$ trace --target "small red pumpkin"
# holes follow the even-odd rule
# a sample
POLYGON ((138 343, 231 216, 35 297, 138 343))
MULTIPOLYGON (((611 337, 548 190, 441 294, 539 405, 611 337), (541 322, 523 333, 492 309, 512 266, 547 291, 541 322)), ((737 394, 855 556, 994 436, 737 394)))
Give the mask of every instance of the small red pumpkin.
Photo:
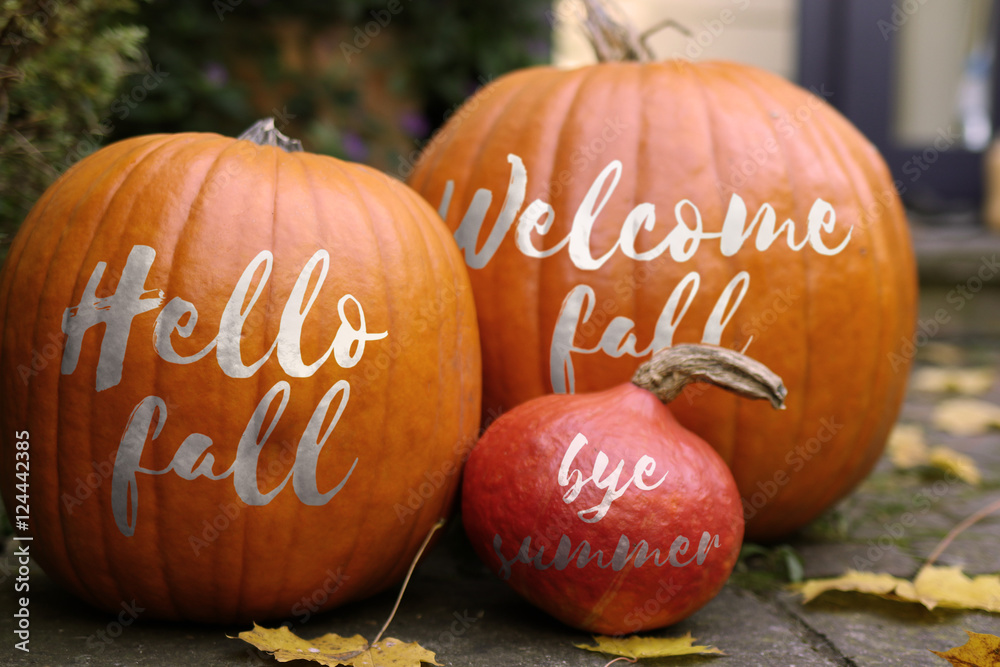
MULTIPOLYGON (((781 418, 713 389, 695 388, 673 406, 678 420, 712 444, 732 468, 745 503, 748 535, 758 540, 776 539, 815 518, 864 478, 880 456, 904 395, 916 318, 916 271, 906 219, 887 167, 873 146, 827 102, 771 73, 737 63, 676 61, 606 62, 570 70, 546 66, 524 69, 497 79, 470 99, 430 141, 408 183, 440 209, 464 252, 476 297, 484 359, 484 416, 489 419, 543 393, 596 392, 628 380, 638 360, 665 346, 699 341, 746 352, 783 376, 793 396, 781 418)), ((624 27, 606 26, 598 41, 605 46, 630 33, 624 27)), ((626 45, 620 58, 639 58, 642 45, 626 45)))
POLYGON ((408 187, 370 168, 291 149, 270 124, 243 140, 198 133, 144 136, 112 144, 75 165, 41 197, 14 242, 0 278, 0 361, 3 501, 12 515, 29 483, 31 553, 48 574, 91 603, 112 611, 132 602, 152 617, 231 622, 306 615, 385 589, 402 577, 423 536, 453 503, 460 465, 478 430, 481 373, 475 313, 467 276, 452 239, 434 211, 408 187), (30 442, 30 468, 22 481, 18 441, 30 442))
POLYGON ((779 408, 785 395, 780 379, 756 362, 731 351, 697 344, 665 349, 637 371, 634 381, 597 393, 540 396, 509 411, 491 425, 475 447, 466 465, 462 493, 462 516, 469 539, 484 562, 529 601, 569 625, 595 633, 624 634, 665 626, 683 619, 711 600, 723 586, 738 558, 745 526, 737 485, 723 460, 706 442, 680 425, 663 402, 673 399, 691 379, 711 382, 755 398, 768 398, 779 408))

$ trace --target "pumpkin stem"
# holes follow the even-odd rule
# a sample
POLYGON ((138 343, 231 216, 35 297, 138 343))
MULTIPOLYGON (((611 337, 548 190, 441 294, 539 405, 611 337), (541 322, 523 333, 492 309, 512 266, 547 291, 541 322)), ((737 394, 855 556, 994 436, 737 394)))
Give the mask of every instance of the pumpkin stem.
POLYGON ((299 152, 304 151, 300 140, 287 137, 275 127, 275 121, 273 117, 257 121, 237 138, 251 141, 259 145, 275 146, 289 152, 299 152))
POLYGON ((769 400, 775 409, 784 409, 784 399, 787 393, 780 377, 761 363, 738 352, 726 348, 697 344, 685 344, 665 348, 655 353, 651 359, 640 366, 632 378, 634 384, 649 391, 666 403, 676 398, 688 383, 701 382, 712 384, 749 398, 769 400))
POLYGON ((647 42, 652 35, 666 27, 673 27, 688 37, 693 36, 690 31, 672 19, 665 20, 640 33, 636 29, 621 9, 610 0, 583 0, 585 14, 582 20, 585 35, 590 42, 600 62, 615 62, 630 61, 647 62, 654 61, 656 57, 647 42))

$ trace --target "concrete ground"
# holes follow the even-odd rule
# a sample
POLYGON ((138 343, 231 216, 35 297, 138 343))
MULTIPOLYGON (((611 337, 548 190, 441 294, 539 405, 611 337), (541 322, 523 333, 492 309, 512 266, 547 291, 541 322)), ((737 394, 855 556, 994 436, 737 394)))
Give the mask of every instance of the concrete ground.
MULTIPOLYGON (((931 444, 945 444, 974 458, 984 478, 979 487, 894 469, 886 457, 856 492, 786 545, 745 557, 721 595, 683 623, 654 634, 673 637, 690 631, 699 641, 723 649, 727 657, 691 657, 644 661, 656 665, 824 666, 947 665, 927 649, 942 651, 966 643, 966 630, 1000 635, 1000 614, 939 610, 844 593, 828 593, 807 606, 785 587, 787 554, 798 555, 806 577, 836 576, 853 564, 869 562, 871 570, 911 577, 941 538, 963 518, 1000 497, 1000 431, 973 437, 956 437, 935 431, 929 421, 933 406, 945 396, 911 389, 900 421, 925 425, 931 444), (933 500, 915 523, 901 531, 895 526, 919 493, 933 500)), ((452 525, 441 544, 418 569, 389 633, 435 651, 441 664, 460 666, 604 666, 611 658, 573 648, 589 636, 562 626, 525 603, 480 565, 457 525, 452 525)), ((59 590, 36 567, 31 578, 31 654, 15 651, 13 629, 14 591, 10 575, 12 543, 8 542, 0 566, 0 665, 277 665, 242 642, 226 638, 242 629, 135 621, 123 626, 117 619, 91 610, 59 590)), ((1000 239, 973 228, 918 228, 914 234, 921 265, 923 319, 944 308, 950 318, 919 352, 919 365, 951 364, 1000 368, 1000 274, 984 280, 973 293, 971 279, 1000 252, 1000 239), (961 285, 972 293, 961 310, 955 310, 947 294, 961 285)), ((939 564, 961 564, 969 574, 1000 573, 1000 512, 967 529, 941 556, 939 564)), ((374 636, 392 607, 394 591, 317 617, 291 629, 309 638, 329 632, 374 636)), ((1000 379, 983 398, 1000 404, 1000 379)))

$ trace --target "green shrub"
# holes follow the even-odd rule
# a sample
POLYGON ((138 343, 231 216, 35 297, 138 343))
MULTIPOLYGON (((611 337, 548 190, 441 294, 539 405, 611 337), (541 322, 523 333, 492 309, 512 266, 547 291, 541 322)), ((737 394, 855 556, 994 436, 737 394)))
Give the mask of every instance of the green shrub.
POLYGON ((146 64, 141 46, 146 35, 146 28, 113 24, 114 17, 139 8, 133 0, 28 1, 22 0, 0 0, 0 261, 5 254, 14 232, 44 189, 81 155, 91 152, 114 128, 107 111, 116 100, 121 82, 127 74, 141 70, 146 64))

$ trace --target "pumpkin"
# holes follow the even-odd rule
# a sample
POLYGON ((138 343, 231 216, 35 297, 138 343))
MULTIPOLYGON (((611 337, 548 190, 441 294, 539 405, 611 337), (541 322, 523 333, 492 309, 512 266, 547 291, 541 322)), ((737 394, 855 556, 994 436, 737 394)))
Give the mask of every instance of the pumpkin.
POLYGON ((451 237, 434 211, 408 187, 370 168, 296 150, 268 121, 239 140, 205 132, 143 136, 115 143, 77 163, 47 190, 22 225, 0 276, 0 317, 5 323, 0 349, 3 500, 11 515, 26 492, 30 498, 29 535, 32 555, 49 575, 92 604, 110 611, 134 603, 150 617, 230 623, 278 617, 303 617, 386 588, 401 579, 426 532, 453 504, 460 466, 477 433, 481 375, 476 316, 467 274, 451 237), (30 479, 15 477, 16 436, 30 445, 30 479))
MULTIPOLYGON (((484 420, 547 392, 596 392, 628 380, 637 361, 671 344, 701 342, 747 352, 783 377, 793 398, 781 418, 758 405, 746 405, 714 388, 692 387, 671 408, 681 423, 714 446, 734 472, 744 503, 750 539, 773 540, 806 524, 853 488, 874 467, 900 408, 913 352, 912 338, 916 317, 916 270, 906 220, 890 174, 875 148, 843 117, 818 96, 765 71, 732 62, 607 61, 570 70, 541 66, 509 73, 477 92, 432 138, 407 182, 438 208, 464 253, 477 303, 484 363, 484 420)), ((628 32, 604 25, 597 42, 607 45, 628 32)), ((640 57, 642 45, 631 45, 618 56, 640 57)))
POLYGON ((468 459, 463 480, 461 516, 471 543, 484 562, 523 597, 565 623, 585 631, 609 635, 635 633, 676 623, 700 609, 718 593, 731 573, 741 549, 744 526, 740 496, 733 477, 719 455, 703 440, 680 425, 663 403, 676 397, 688 381, 707 381, 754 398, 766 398, 780 408, 786 392, 779 378, 760 364, 736 352, 710 346, 683 345, 662 349, 637 371, 633 381, 600 392, 537 397, 506 412, 487 429, 468 459))

